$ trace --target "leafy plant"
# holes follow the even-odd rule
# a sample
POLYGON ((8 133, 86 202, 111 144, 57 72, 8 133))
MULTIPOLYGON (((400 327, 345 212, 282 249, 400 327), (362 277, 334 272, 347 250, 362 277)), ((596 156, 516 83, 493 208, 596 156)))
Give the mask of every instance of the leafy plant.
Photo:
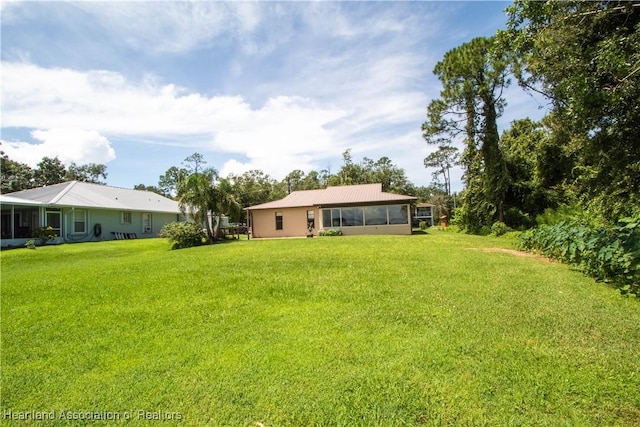
POLYGON ((35 240, 32 239, 25 242, 25 247, 28 249, 36 249, 35 240))
POLYGON ((554 225, 544 225, 521 234, 518 245, 523 250, 539 252, 544 255, 572 265, 578 266, 588 275, 600 281, 610 283, 619 288, 622 293, 640 297, 640 214, 632 218, 623 218, 616 226, 588 226, 575 221, 564 221, 554 225))
POLYGON ((498 221, 493 224, 491 228, 491 234, 495 235, 496 236, 501 236, 510 231, 511 231, 510 227, 509 227, 503 222, 498 221))
POLYGON ((171 249, 178 249, 199 246, 207 241, 207 235, 200 225, 193 222, 174 222, 164 225, 160 232, 160 237, 168 238, 171 243, 171 249))
POLYGON ((420 221, 419 224, 419 228, 422 230, 426 230, 427 226, 427 223, 424 221, 420 221))
POLYGON ((37 239, 40 244, 43 245, 55 239, 58 235, 56 234, 51 226, 42 227, 35 229, 32 235, 33 239, 37 239))

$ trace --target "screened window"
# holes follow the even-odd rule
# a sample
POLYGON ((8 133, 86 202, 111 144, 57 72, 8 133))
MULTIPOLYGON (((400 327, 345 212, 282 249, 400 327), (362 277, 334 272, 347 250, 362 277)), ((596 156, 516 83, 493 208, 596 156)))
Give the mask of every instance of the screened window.
POLYGON ((331 211, 332 221, 331 226, 336 227, 340 227, 341 225, 341 220, 340 209, 332 209, 331 211))
POLYGON ((341 210, 342 222, 342 226, 362 226, 364 219, 363 209, 358 207, 354 207, 352 208, 342 208, 341 210))
POLYGON ((389 224, 408 224, 407 206, 405 205, 388 205, 389 224))
POLYGON ((79 234, 86 233, 87 228, 86 211, 84 210, 73 210, 73 234, 79 234))
POLYGON ((387 225, 387 206, 369 206, 364 208, 365 218, 365 225, 369 226, 376 225, 387 225))
POLYGON ((282 212, 276 212, 275 215, 275 222, 276 230, 283 230, 283 216, 282 212))
POLYGON ((322 218, 323 228, 327 228, 331 227, 332 220, 331 219, 331 210, 329 209, 323 209, 322 212, 322 218))

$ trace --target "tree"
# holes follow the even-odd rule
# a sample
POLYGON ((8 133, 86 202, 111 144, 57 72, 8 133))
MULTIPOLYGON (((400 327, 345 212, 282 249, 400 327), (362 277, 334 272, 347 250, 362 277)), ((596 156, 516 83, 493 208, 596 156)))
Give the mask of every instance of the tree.
POLYGON ((442 60, 435 67, 434 72, 442 82, 443 88, 438 99, 432 101, 427 108, 427 119, 422 126, 423 136, 427 143, 441 145, 446 141, 454 140, 464 136, 465 148, 460 161, 465 170, 464 178, 466 187, 462 195, 462 201, 466 211, 469 229, 490 225, 493 220, 503 220, 503 207, 507 184, 507 171, 499 144, 497 121, 506 105, 501 93, 508 86, 506 53, 495 43, 495 38, 477 38, 447 52, 442 60))
POLYGON ((178 183, 188 175, 188 171, 183 168, 179 168, 175 166, 171 166, 165 173, 165 174, 159 177, 158 188, 162 194, 172 198, 176 196, 178 187, 178 183))
POLYGON ((144 184, 136 184, 138 185, 134 185, 133 189, 135 190, 152 192, 166 197, 170 197, 162 191, 162 190, 155 186, 148 186, 144 184))
POLYGON ((0 189, 2 194, 14 192, 32 188, 34 184, 33 171, 28 165, 11 160, 3 151, 0 151, 0 189))
POLYGON ((433 168, 437 169, 433 173, 434 180, 438 179, 439 175, 442 175, 444 183, 444 189, 447 196, 451 196, 451 186, 450 169, 454 166, 458 164, 459 158, 459 150, 455 147, 448 145, 440 145, 437 151, 432 153, 424 159, 424 165, 428 168, 433 168))
POLYGON ((508 10, 509 17, 507 30, 499 33, 500 41, 511 49, 513 69, 521 86, 528 90, 543 94, 549 101, 553 110, 553 119, 567 136, 563 138, 575 159, 572 188, 585 205, 598 215, 612 221, 640 210, 640 103, 640 3, 636 1, 588 2, 579 1, 545 2, 518 0, 508 10))
MULTIPOLYGON (((286 187, 260 170, 251 170, 239 175, 230 175, 228 179, 232 187, 232 191, 236 200, 243 208, 282 198, 286 195, 286 187)), ((241 222, 239 217, 235 218, 236 222, 241 222)))
POLYGON ((65 181, 66 168, 56 155, 54 158, 44 157, 38 164, 34 172, 34 179, 36 187, 61 183, 65 181))
POLYGON ((73 161, 68 167, 65 176, 65 180, 73 180, 103 185, 107 184, 101 179, 106 179, 107 175, 106 169, 106 165, 102 164, 90 163, 78 166, 73 161))

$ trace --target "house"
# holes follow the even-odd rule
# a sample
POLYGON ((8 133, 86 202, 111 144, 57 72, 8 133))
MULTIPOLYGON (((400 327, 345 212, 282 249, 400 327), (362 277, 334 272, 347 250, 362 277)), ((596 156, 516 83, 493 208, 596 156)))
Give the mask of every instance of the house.
POLYGON ((155 237, 164 225, 181 219, 181 213, 177 202, 152 192, 120 188, 75 181, 71 181, 48 186, 0 195, 1 215, 1 246, 21 246, 32 238, 34 230, 40 227, 51 227, 57 236, 56 243, 110 240, 118 238, 138 238, 155 237))
POLYGON ((420 222, 425 222, 428 228, 434 225, 433 214, 435 205, 428 203, 419 203, 415 205, 413 220, 413 225, 418 226, 420 222))
POLYGON ((372 184, 328 187, 327 189, 295 191, 282 199, 246 208, 253 237, 302 237, 313 234, 317 235, 321 230, 335 228, 340 229, 344 235, 369 234, 412 234, 410 205, 417 199, 411 196, 382 192, 382 184, 372 184))

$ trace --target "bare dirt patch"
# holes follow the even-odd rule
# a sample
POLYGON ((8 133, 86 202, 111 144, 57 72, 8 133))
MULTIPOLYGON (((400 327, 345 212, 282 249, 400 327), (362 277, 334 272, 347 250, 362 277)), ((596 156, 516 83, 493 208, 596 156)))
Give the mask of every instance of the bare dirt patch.
POLYGON ((551 259, 540 255, 513 249, 501 248, 465 248, 471 250, 475 250, 483 252, 492 253, 505 253, 513 255, 518 257, 525 258, 534 258, 542 261, 549 262, 553 262, 551 259))

